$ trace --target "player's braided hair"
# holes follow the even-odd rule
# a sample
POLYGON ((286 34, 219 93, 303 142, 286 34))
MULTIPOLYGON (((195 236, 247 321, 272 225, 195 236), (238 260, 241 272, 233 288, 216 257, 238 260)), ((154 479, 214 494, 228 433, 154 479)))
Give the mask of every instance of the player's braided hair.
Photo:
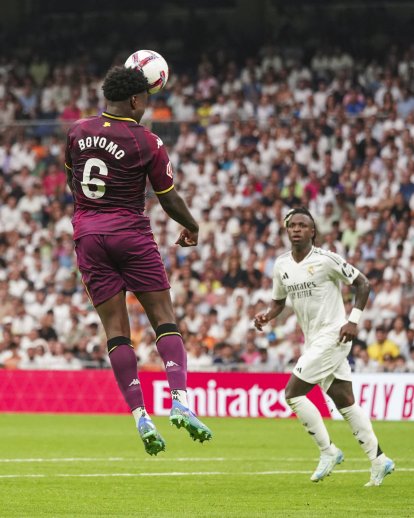
POLYGON ((289 210, 283 220, 285 228, 289 227, 289 222, 294 214, 303 214, 309 217, 313 223, 314 229, 314 234, 312 238, 312 243, 314 244, 316 239, 317 233, 317 229, 315 221, 312 215, 307 208, 302 206, 303 207, 292 208, 294 209, 289 210))
POLYGON ((109 70, 104 80, 102 88, 106 99, 110 101, 124 101, 134 95, 147 91, 148 87, 148 82, 143 73, 139 69, 126 68, 122 66, 115 66, 109 70))

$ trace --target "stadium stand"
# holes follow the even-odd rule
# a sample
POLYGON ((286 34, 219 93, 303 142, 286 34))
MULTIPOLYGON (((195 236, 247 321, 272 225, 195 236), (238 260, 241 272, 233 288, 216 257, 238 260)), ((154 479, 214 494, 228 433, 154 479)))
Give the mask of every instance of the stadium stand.
MULTIPOLYGON (((292 206, 307 205, 319 223, 319 245, 344 255, 370 278, 373 289, 350 360, 356 372, 414 372, 414 226, 414 46, 402 52, 392 47, 382 60, 365 61, 339 48, 320 48, 306 58, 298 47, 286 49, 267 46, 241 63, 224 52, 200 57, 195 74, 174 70, 165 90, 154 97, 143 121, 165 140, 175 169, 175 180, 200 225, 200 244, 195 250, 173 246, 179 227, 164 214, 154 195, 149 191, 147 208, 171 282, 180 329, 188 350, 189 370, 289 371, 300 353, 302 339, 292 312, 286 312, 266 334, 258 334, 252 326, 253 316, 270 302, 273 259, 288 249, 282 218, 292 206)), ((77 274, 71 239, 71 196, 66 188, 63 161, 65 132, 72 120, 95 114, 104 108, 101 89, 102 69, 85 54, 62 63, 53 52, 49 60, 37 55, 21 61, 1 60, 0 71, 0 366, 9 369, 75 369, 108 367, 105 336, 77 274)), ((131 296, 129 303, 133 341, 143 370, 162 370, 154 345, 154 337, 142 309, 131 296)), ((351 308, 351 292, 344 287, 344 297, 351 308)))

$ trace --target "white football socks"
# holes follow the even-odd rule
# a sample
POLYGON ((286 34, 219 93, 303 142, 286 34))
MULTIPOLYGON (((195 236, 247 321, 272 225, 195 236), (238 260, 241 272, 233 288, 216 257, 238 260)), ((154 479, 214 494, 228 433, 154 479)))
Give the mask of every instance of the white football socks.
POLYGON ((184 406, 188 408, 187 390, 171 390, 172 399, 176 400, 184 406))
POLYGON ((368 457, 371 462, 376 460, 378 453, 378 441, 372 427, 371 421, 360 406, 355 403, 351 406, 339 409, 339 411, 350 426, 354 436, 358 441, 361 447, 368 457))
POLYGON ((338 450, 333 443, 331 443, 329 435, 320 413, 314 404, 305 396, 300 396, 286 400, 292 410, 297 416, 307 431, 312 437, 321 452, 332 455, 338 450))
POLYGON ((132 414, 135 420, 137 426, 139 421, 139 420, 141 417, 145 417, 149 419, 151 419, 150 418, 149 414, 146 411, 145 407, 138 407, 132 411, 132 414))

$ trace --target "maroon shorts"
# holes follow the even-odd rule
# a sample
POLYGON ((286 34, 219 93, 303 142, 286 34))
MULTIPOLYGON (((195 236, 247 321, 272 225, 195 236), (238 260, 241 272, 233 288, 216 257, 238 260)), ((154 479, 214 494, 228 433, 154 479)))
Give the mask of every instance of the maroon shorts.
POLYGON ((78 266, 82 276, 82 280, 94 306, 101 304, 121 291, 142 292, 158 291, 171 288, 170 287, 157 245, 151 232, 126 232, 115 235, 87 235, 75 240, 75 249, 77 257, 78 266))

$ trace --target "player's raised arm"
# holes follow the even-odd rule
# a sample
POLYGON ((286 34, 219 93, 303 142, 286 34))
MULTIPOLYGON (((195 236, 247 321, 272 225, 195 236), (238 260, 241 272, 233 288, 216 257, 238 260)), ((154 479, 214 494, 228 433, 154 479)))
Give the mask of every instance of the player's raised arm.
POLYGON ((285 306, 286 299, 275 300, 273 299, 271 304, 265 312, 257 314, 255 317, 254 322, 255 327, 260 331, 262 331, 262 327, 278 316, 283 310, 285 306))
POLYGON ((182 197, 178 193, 174 188, 163 194, 157 194, 158 198, 163 209, 169 216, 184 227, 185 227, 181 233, 176 243, 183 247, 194 246, 198 244, 198 235, 199 227, 196 221, 195 221, 182 197))
POLYGON ((198 235, 199 227, 190 212, 185 202, 175 189, 173 179, 173 169, 162 140, 156 135, 147 131, 147 141, 151 156, 149 163, 149 168, 148 177, 154 191, 157 196, 164 211, 173 219, 185 228, 181 232, 179 237, 176 243, 183 247, 194 246, 198 244, 198 235))

